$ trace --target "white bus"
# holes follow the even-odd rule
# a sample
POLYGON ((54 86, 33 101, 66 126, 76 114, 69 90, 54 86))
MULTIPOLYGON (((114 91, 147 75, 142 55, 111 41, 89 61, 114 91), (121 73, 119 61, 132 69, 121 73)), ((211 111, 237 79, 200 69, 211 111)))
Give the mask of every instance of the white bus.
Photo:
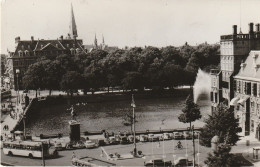
MULTIPOLYGON (((3 153, 10 156, 17 155, 22 156, 26 156, 30 158, 42 158, 43 154, 45 158, 46 157, 50 157, 49 146, 48 144, 43 142, 29 141, 4 141, 3 144, 3 153)), ((56 150, 55 152, 54 150, 53 155, 57 156, 58 154, 56 150)))

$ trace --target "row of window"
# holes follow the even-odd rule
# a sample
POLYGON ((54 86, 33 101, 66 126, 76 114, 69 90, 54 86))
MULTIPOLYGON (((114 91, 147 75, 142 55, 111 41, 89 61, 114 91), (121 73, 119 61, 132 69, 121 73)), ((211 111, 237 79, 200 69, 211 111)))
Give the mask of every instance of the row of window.
POLYGON ((248 81, 244 81, 236 80, 234 82, 234 91, 239 93, 248 95, 258 97, 260 97, 260 83, 252 82, 248 81))
POLYGON ((5 148, 14 149, 29 150, 36 150, 41 151, 41 146, 29 146, 25 145, 13 144, 4 144, 3 147, 5 148))
POLYGON ((34 63, 34 60, 14 60, 13 62, 13 66, 29 66, 29 65, 34 63))

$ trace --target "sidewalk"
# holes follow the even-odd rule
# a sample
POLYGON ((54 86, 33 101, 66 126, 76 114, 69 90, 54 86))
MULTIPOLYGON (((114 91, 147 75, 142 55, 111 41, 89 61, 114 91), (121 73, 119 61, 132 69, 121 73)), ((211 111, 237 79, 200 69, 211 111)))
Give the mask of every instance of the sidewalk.
POLYGON ((232 147, 231 153, 242 153, 243 157, 249 161, 255 165, 253 166, 260 166, 260 150, 258 153, 258 159, 254 159, 253 156, 253 148, 260 147, 260 141, 259 141, 252 135, 248 136, 241 137, 241 140, 237 142, 237 145, 232 147))

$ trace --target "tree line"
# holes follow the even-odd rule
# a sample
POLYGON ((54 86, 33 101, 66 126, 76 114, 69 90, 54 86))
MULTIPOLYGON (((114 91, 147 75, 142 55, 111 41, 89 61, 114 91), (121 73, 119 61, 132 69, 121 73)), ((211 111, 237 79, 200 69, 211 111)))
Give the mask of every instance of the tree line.
POLYGON ((128 50, 123 50, 119 49, 112 52, 108 52, 103 50, 93 50, 86 54, 68 55, 64 54, 56 56, 50 55, 39 57, 35 64, 30 65, 23 78, 23 84, 26 89, 36 90, 40 89, 57 90, 62 90, 72 95, 76 91, 81 88, 85 93, 89 91, 93 93, 101 88, 107 88, 108 91, 117 87, 124 90, 132 90, 137 89, 141 91, 145 88, 149 88, 155 90, 161 90, 167 87, 171 89, 176 86, 183 85, 193 85, 198 69, 199 68, 209 71, 210 68, 217 68, 219 61, 219 45, 210 45, 205 43, 197 46, 191 46, 187 44, 180 47, 169 46, 161 48, 153 47, 149 46, 144 48, 139 47, 135 47, 128 50))

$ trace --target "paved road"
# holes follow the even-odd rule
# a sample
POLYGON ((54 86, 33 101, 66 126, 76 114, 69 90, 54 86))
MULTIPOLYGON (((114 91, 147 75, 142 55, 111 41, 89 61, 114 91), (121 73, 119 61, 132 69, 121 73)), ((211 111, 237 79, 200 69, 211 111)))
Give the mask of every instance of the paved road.
MULTIPOLYGON (((176 145, 177 141, 173 140, 169 140, 164 142, 164 148, 163 146, 163 142, 161 141, 159 146, 158 142, 137 143, 137 150, 141 150, 145 156, 145 158, 139 158, 123 160, 111 161, 110 162, 114 163, 118 166, 124 165, 124 166, 128 165, 135 166, 140 166, 144 164, 144 162, 151 159, 153 155, 157 158, 162 158, 163 154, 163 149, 166 156, 166 160, 170 160, 173 161, 173 155, 176 155, 176 158, 180 157, 184 157, 186 153, 186 147, 187 151, 189 159, 192 160, 192 140, 187 140, 187 148, 184 139, 181 143, 185 146, 183 150, 173 150, 173 144, 176 145), (154 152, 154 154, 151 153, 154 152)), ((59 151, 60 157, 56 159, 49 159, 45 161, 46 165, 51 166, 59 165, 60 166, 66 166, 71 165, 71 160, 72 152, 75 152, 76 156, 80 157, 89 156, 104 160, 106 160, 106 157, 100 158, 101 151, 101 147, 93 149, 80 149, 72 151, 73 150, 67 151, 59 151)), ((31 159, 24 157, 10 157, 5 155, 1 152, 2 161, 10 163, 14 165, 25 166, 33 166, 37 165, 37 166, 42 164, 42 159, 31 159)), ((129 154, 132 149, 133 151, 133 144, 129 144, 127 145, 112 145, 103 147, 107 153, 118 153, 121 155, 125 154, 129 154)), ((211 149, 200 146, 200 162, 202 163, 207 155, 207 152, 211 149)), ((196 141, 196 152, 198 148, 197 140, 196 141)))

